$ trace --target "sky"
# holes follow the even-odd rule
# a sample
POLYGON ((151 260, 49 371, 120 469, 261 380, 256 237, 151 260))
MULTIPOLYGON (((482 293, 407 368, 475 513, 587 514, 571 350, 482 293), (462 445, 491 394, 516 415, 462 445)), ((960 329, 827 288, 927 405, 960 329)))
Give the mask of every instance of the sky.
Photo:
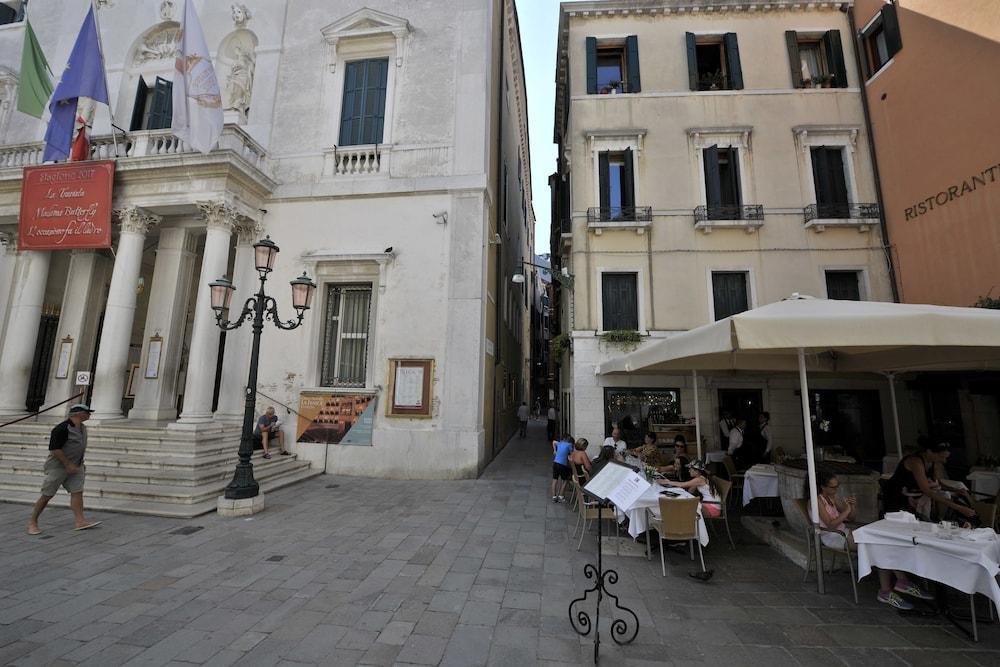
POLYGON ((556 168, 557 146, 552 142, 555 87, 555 56, 559 7, 559 0, 515 0, 518 15, 527 89, 532 177, 532 198, 536 217, 535 238, 535 253, 549 253, 550 206, 548 177, 556 168))

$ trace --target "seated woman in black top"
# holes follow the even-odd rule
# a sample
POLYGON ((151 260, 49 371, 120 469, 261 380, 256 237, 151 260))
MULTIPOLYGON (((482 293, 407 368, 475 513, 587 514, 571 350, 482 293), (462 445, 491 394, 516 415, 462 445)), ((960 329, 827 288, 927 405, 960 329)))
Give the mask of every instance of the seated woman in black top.
POLYGON ((926 439, 921 452, 907 455, 899 461, 894 473, 886 485, 884 503, 886 512, 901 511, 908 511, 930 520, 932 506, 936 503, 941 509, 953 511, 966 520, 976 517, 976 511, 967 505, 952 499, 942 491, 954 493, 964 497, 968 497, 968 492, 963 489, 948 486, 942 482, 945 478, 944 464, 950 456, 950 445, 946 442, 936 442, 926 439))
POLYGON ((659 470, 669 477, 681 482, 686 482, 691 479, 691 475, 687 466, 690 462, 687 451, 687 445, 685 437, 680 434, 675 436, 673 445, 674 451, 674 459, 671 465, 662 468, 659 470))

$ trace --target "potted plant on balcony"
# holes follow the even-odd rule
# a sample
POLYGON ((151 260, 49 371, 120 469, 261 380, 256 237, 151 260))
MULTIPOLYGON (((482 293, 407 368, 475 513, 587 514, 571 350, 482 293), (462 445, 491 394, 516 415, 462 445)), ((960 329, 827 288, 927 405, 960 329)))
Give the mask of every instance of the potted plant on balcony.
POLYGON ((605 332, 601 336, 602 342, 619 348, 627 352, 636 349, 642 340, 641 334, 635 330, 610 330, 605 332))
POLYGON ((618 94, 619 91, 623 89, 622 81, 618 80, 614 80, 609 82, 610 94, 618 94))
POLYGON ((700 85, 699 87, 703 90, 720 90, 724 88, 725 82, 725 77, 721 70, 716 70, 716 71, 702 75, 699 81, 700 85))
POLYGON ((822 88, 828 88, 832 87, 832 75, 826 74, 822 74, 815 78, 822 88))

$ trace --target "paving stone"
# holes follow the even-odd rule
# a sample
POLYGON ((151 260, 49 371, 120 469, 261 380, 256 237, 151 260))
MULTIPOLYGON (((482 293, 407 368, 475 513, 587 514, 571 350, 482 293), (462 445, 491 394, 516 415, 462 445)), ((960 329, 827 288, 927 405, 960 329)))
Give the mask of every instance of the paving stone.
POLYGON ((403 645, 411 633, 414 632, 415 624, 410 622, 398 621, 391 621, 384 626, 377 637, 378 642, 395 645, 403 645))
POLYGON ((419 621, 413 629, 413 632, 424 635, 435 636, 447 638, 451 637, 459 621, 460 615, 452 613, 444 612, 427 611, 421 616, 419 621))
POLYGON ((412 634, 404 644, 397 657, 398 662, 407 662, 426 665, 436 665, 441 661, 447 646, 447 640, 443 638, 424 635, 412 634))
POLYGON ((495 626, 497 625, 500 608, 499 604, 492 602, 470 601, 463 607, 459 622, 468 625, 476 625, 495 626))

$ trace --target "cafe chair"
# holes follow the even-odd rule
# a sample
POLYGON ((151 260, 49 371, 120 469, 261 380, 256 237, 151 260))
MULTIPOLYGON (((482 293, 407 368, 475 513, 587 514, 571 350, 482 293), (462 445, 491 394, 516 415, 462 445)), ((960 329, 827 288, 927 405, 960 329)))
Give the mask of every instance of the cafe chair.
MULTIPOLYGON (((844 537, 844 548, 831 547, 821 542, 820 543, 821 550, 832 553, 828 573, 833 573, 837 555, 844 555, 848 564, 855 604, 859 604, 853 558, 846 534, 842 531, 830 529, 819 526, 821 532, 838 534, 844 537)), ((795 505, 807 524, 804 533, 807 549, 807 563, 803 578, 803 583, 807 580, 814 560, 815 540, 812 531, 813 525, 809 510, 809 499, 794 499, 795 505)), ((817 568, 819 567, 819 559, 816 558, 817 568)))
POLYGON ((745 477, 744 473, 738 472, 734 462, 730 455, 726 455, 722 461, 734 491, 738 492, 732 497, 737 503, 742 501, 742 494, 745 477))
MULTIPOLYGON (((570 484, 572 491, 568 503, 576 516, 576 520, 570 537, 575 537, 578 529, 582 522, 581 519, 582 514, 580 510, 580 504, 583 503, 585 498, 583 488, 580 484, 575 473, 571 478, 570 484)), ((584 470, 583 475, 586 481, 584 483, 589 482, 589 474, 584 470)))
POLYGON ((732 483, 726 480, 719 478, 715 478, 715 483, 718 489, 721 503, 721 514, 717 517, 712 517, 703 513, 703 517, 707 525, 711 525, 711 522, 722 522, 725 526, 731 549, 735 549, 735 544, 732 536, 728 518, 728 500, 732 487, 732 483))
MULTIPOLYGON (((600 507, 597 501, 588 501, 581 488, 579 494, 578 506, 582 528, 577 547, 577 551, 581 550, 583 539, 592 521, 610 520, 615 524, 616 530, 616 544, 619 555, 620 553, 620 538, 619 525, 617 519, 617 510, 613 507, 600 507)), ((603 549, 603 544, 598 546, 603 549)))
POLYGON ((971 504, 978 514, 982 527, 988 527, 996 531, 998 527, 998 520, 1000 520, 1000 494, 993 496, 985 496, 982 494, 972 494, 975 496, 987 498, 987 500, 972 500, 971 504))
MULTIPOLYGON (((688 540, 690 547, 690 558, 694 561, 694 548, 697 544, 702 573, 706 571, 700 539, 697 517, 697 513, 700 500, 696 498, 669 498, 661 497, 659 501, 660 517, 658 522, 651 517, 648 526, 657 530, 661 539, 660 550, 662 576, 666 576, 663 540, 679 542, 688 540)), ((647 528, 647 545, 650 540, 647 528)))

